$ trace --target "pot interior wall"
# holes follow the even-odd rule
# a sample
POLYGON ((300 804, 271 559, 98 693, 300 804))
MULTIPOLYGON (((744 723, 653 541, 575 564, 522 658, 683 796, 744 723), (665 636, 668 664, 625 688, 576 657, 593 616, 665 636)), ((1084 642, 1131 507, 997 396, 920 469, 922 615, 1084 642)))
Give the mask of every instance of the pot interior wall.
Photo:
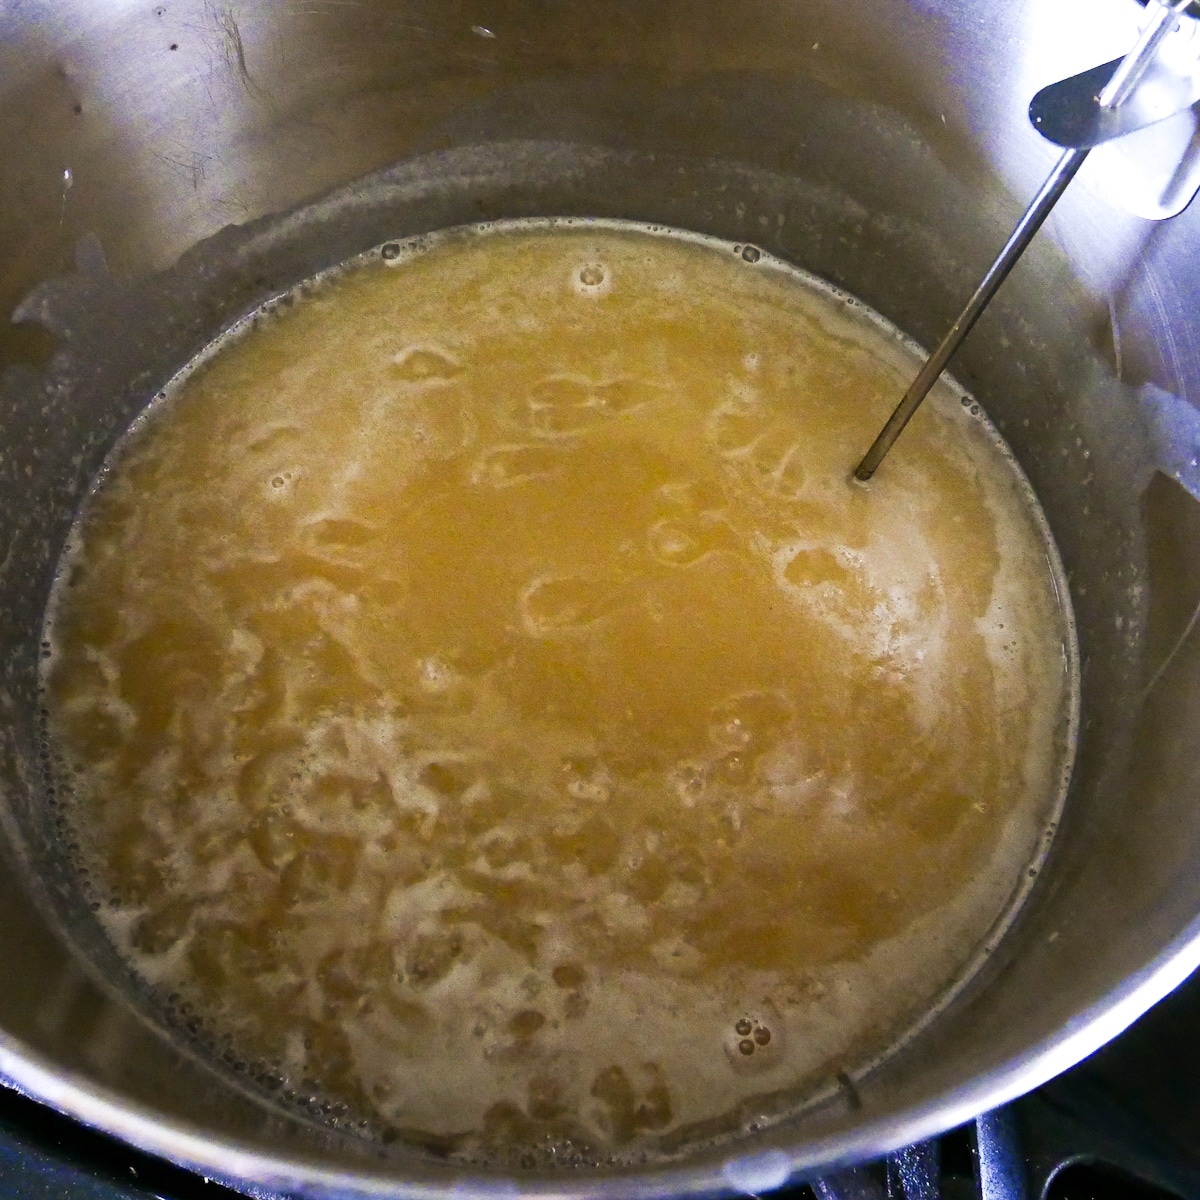
MULTIPOLYGON (((47 590, 72 512, 112 441, 178 366, 237 316, 311 273, 391 237, 493 217, 557 214, 633 217, 753 242, 852 291, 927 346, 938 338, 1020 211, 999 180, 977 103, 1023 107, 1006 88, 1024 37, 1017 14, 955 3, 661 4, 508 3, 329 6, 217 6, 186 1, 159 6, 21 5, 0 17, 5 102, 0 138, 13 169, 0 184, 0 297, 21 319, 0 337, 7 367, 0 398, 0 777, 5 835, 0 953, 11 974, 0 994, 0 1067, 64 1108, 214 1172, 254 1175, 262 1165, 178 1140, 179 1123, 253 1150, 411 1178, 442 1178, 439 1166, 377 1151, 270 1108, 191 1056, 184 1039, 155 1025, 62 872, 36 751, 38 634, 47 590)), ((1186 322, 1200 267, 1185 250, 1192 214, 1160 229, 1133 228, 1084 191, 1062 211, 1073 253, 1092 236, 1129 243, 1132 267, 1113 296, 1088 293, 1089 264, 1040 241, 975 332, 953 368, 1003 431, 1043 502, 1071 581, 1084 665, 1084 723, 1068 814, 1027 915, 965 997, 850 1095, 760 1137, 800 1167, 881 1150, 968 1114, 1068 1063, 1070 1050, 1046 1050, 1074 1030, 1113 1034, 1112 994, 1186 942, 1200 901, 1200 812, 1194 802, 1200 705, 1196 639, 1187 636, 1200 593, 1200 508, 1170 472, 1181 443, 1160 433, 1144 383, 1186 399, 1200 381, 1200 346, 1186 322), (1125 330, 1114 360, 1114 321, 1125 330)), ((672 1188, 712 1186, 725 1155, 700 1153, 672 1188)), ((1018 121, 1008 140, 1036 171, 1051 156, 1018 121)), ((628 1183, 572 1180, 569 1187, 622 1190, 628 1183)), ((1125 0, 1105 6, 1120 25, 1125 0)))

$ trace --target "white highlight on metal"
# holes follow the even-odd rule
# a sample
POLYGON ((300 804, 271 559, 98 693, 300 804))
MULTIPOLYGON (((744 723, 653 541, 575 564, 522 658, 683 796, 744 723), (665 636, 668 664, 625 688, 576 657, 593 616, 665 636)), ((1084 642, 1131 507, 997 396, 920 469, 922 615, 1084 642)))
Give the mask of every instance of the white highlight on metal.
POLYGON ((791 1159, 781 1150, 769 1150, 754 1155, 733 1159, 723 1165, 722 1174, 728 1183, 742 1193, 757 1196, 780 1187, 787 1181, 791 1174, 791 1159))

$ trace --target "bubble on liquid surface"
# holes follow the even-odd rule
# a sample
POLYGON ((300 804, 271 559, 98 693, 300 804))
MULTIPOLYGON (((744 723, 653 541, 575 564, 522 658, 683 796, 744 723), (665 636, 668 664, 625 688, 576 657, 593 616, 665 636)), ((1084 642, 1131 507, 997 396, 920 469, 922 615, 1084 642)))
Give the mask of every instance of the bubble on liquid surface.
POLYGON ((522 623, 527 632, 535 636, 578 630, 600 621, 616 612, 626 602, 627 588, 619 581, 602 577, 574 576, 570 577, 546 577, 533 581, 522 594, 520 604, 522 623))
POLYGON ((437 386, 449 383, 461 371, 461 364, 457 358, 441 347, 430 344, 419 344, 406 347, 392 357, 393 373, 396 379, 411 386, 437 386))
POLYGON ((594 298, 606 295, 612 290, 613 280, 611 268, 603 261, 590 261, 579 264, 572 269, 571 277, 572 285, 578 294, 585 297, 594 298))
POLYGON ((554 447, 536 444, 496 445, 482 452, 472 465, 470 478, 473 484, 504 488, 546 480, 561 474, 565 464, 559 451, 554 447))
POLYGON ((652 526, 648 532, 648 541, 651 552, 661 562, 675 566, 686 566, 696 562, 708 554, 713 547, 704 531, 688 528, 680 522, 663 520, 652 526))
POLYGON ((269 497, 275 499, 286 497, 290 492, 300 473, 299 468, 289 468, 275 472, 269 477, 266 490, 269 497))
POLYGON ((571 438, 597 428, 615 418, 623 417, 644 406, 652 397, 653 387, 640 381, 623 378, 596 380, 581 375, 554 375, 541 380, 532 388, 527 400, 532 432, 543 438, 571 438))

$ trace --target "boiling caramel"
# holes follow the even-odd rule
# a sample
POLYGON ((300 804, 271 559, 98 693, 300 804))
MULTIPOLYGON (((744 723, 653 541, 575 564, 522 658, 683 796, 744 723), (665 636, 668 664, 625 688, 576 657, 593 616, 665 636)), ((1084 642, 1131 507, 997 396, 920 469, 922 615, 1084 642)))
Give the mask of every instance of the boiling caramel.
POLYGON ((958 976, 1024 876, 1058 803, 1072 709, 1070 625, 1054 589, 1054 551, 1026 487, 988 426, 943 383, 868 489, 849 474, 914 369, 911 350, 875 317, 807 277, 742 248, 630 226, 530 224, 456 232, 366 257, 247 323, 184 376, 120 446, 79 523, 49 616, 45 687, 52 741, 103 920, 138 972, 259 1076, 347 1121, 456 1154, 602 1157, 762 1118, 887 1048, 958 976))

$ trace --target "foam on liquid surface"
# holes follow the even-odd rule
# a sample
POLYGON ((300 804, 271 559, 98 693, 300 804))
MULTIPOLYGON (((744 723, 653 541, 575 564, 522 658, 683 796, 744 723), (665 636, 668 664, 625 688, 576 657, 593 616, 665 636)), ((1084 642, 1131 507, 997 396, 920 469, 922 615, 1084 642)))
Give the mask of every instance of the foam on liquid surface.
POLYGON ((849 474, 914 369, 910 352, 868 315, 765 259, 750 268, 724 246, 621 228, 530 227, 445 236, 385 267, 377 258, 328 280, 198 366, 127 441, 85 513, 49 617, 45 687, 52 746, 64 768, 95 894, 115 940, 141 973, 249 1063, 379 1129, 466 1156, 518 1155, 544 1144, 590 1159, 742 1123, 879 1052, 947 986, 1005 906, 1055 813, 1070 703, 1069 635, 1028 493, 986 429, 945 386, 936 391, 868 490, 849 474))

